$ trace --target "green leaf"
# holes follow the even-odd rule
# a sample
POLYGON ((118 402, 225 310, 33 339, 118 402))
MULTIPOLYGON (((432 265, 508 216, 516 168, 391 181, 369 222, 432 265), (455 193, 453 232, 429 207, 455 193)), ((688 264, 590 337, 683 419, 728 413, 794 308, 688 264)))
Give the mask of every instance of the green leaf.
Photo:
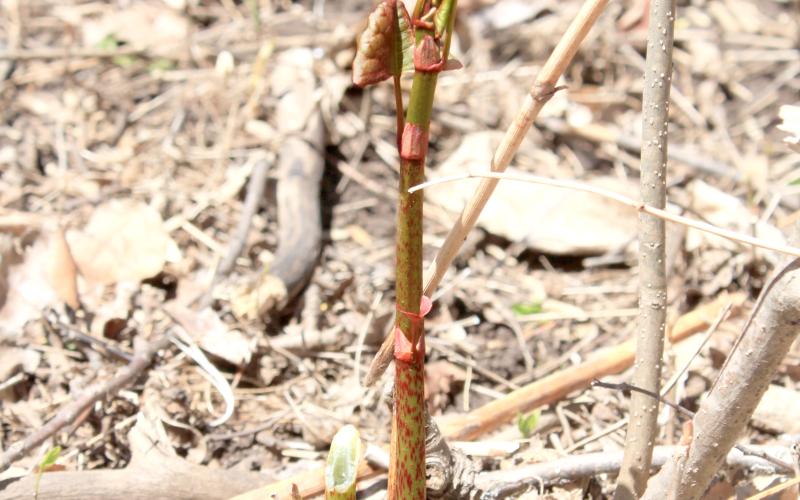
POLYGON ((38 470, 35 482, 35 486, 34 499, 38 498, 41 477, 44 472, 57 461, 61 452, 61 446, 56 446, 48 451, 38 465, 38 470))
POLYGON ((120 41, 112 34, 108 34, 110 35, 105 36, 101 41, 97 43, 97 48, 101 50, 106 50, 111 51, 117 49, 120 45, 120 41))
POLYGON ((47 468, 55 463, 60 456, 61 448, 60 446, 57 446, 48 451, 48 452, 43 458, 39 465, 39 470, 41 471, 47 468))
MULTIPOLYGON (((123 45, 123 42, 116 38, 113 34, 109 34, 96 44, 98 49, 112 52, 119 48, 123 45)), ((136 57, 129 55, 120 55, 112 58, 112 62, 117 65, 124 68, 132 65, 137 61, 136 57)))
POLYGON ((413 54, 415 45, 414 34, 410 17, 402 1, 397 1, 397 17, 398 27, 396 39, 395 60, 396 62, 394 66, 396 75, 405 72, 410 72, 414 71, 414 67, 413 54))
POLYGON ((123 68, 131 67, 136 61, 138 59, 130 55, 121 55, 113 58, 112 61, 115 64, 123 68))
POLYGON ((541 302, 532 302, 528 303, 519 303, 512 305, 512 311, 517 315, 523 315, 534 314, 542 312, 542 306, 541 302))
POLYGON ((520 432, 525 438, 529 438, 537 427, 539 419, 541 415, 541 410, 537 410, 527 415, 519 414, 517 420, 517 426, 520 432))
POLYGON ((165 58, 155 58, 148 66, 148 70, 152 72, 155 71, 167 71, 173 69, 175 66, 175 61, 165 58))
POLYGON ((790 186, 793 186, 800 185, 800 178, 796 178, 798 179, 795 179, 790 182, 789 183, 790 186))
POLYGON ((451 29, 451 24, 454 20, 453 9, 455 8, 456 0, 443 0, 439 6, 435 15, 434 21, 435 31, 436 35, 440 35, 449 29, 451 29))
POLYGON ((337 432, 332 441, 325 470, 326 500, 356 500, 356 483, 358 466, 362 456, 362 448, 360 436, 358 430, 353 425, 346 425, 337 432))

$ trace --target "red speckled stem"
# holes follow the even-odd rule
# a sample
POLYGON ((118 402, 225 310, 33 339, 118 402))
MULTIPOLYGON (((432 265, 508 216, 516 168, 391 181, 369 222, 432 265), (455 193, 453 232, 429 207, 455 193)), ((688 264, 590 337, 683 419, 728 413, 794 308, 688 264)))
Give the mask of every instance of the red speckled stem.
MULTIPOLYGON (((422 300, 422 242, 423 198, 421 192, 409 193, 410 188, 424 181, 425 159, 428 147, 428 134, 438 73, 441 69, 440 65, 422 65, 415 49, 414 60, 416 68, 399 149, 401 160, 397 222, 396 257, 396 314, 394 354, 396 368, 388 494, 389 500, 424 500, 425 493, 424 357, 425 353, 423 317, 430 307, 430 300, 422 300)), ((420 49, 426 42, 428 52, 439 52, 428 56, 439 61, 447 61, 456 0, 443 0, 435 11, 443 14, 439 28, 445 34, 445 42, 440 51, 434 40, 436 26, 425 27, 417 24, 415 30, 416 48, 420 49)), ((432 8, 430 0, 418 0, 414 13, 415 21, 432 8)))
MULTIPOLYGON (((424 387, 424 339, 420 336, 420 345, 414 350, 403 334, 395 336, 395 351, 413 352, 408 361, 399 358, 395 358, 395 406, 392 424, 391 455, 394 466, 390 467, 388 495, 390 499, 424 499, 426 490, 425 475, 424 387)), ((421 321, 413 321, 417 325, 421 325, 421 321)))
POLYGON ((423 319, 419 315, 422 292, 422 212, 423 198, 416 193, 409 194, 408 189, 424 179, 424 158, 419 160, 402 160, 399 195, 396 265, 396 300, 398 310, 406 312, 397 314, 395 341, 395 405, 393 414, 389 480, 389 499, 423 499, 425 495, 424 452, 425 441, 423 412, 424 398, 424 344, 423 319))

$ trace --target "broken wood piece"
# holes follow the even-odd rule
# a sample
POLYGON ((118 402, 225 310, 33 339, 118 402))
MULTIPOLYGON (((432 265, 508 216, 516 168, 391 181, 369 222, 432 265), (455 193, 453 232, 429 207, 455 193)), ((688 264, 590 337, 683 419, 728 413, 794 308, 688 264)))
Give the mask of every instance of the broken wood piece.
POLYGON ((286 138, 281 146, 278 167, 277 202, 278 206, 279 242, 273 263, 260 276, 251 288, 234 300, 233 309, 237 315, 249 317, 264 317, 274 313, 280 313, 299 293, 307 283, 316 264, 321 247, 320 183, 324 167, 322 152, 324 145, 323 123, 319 111, 315 110, 309 121, 305 136, 291 136, 286 138))

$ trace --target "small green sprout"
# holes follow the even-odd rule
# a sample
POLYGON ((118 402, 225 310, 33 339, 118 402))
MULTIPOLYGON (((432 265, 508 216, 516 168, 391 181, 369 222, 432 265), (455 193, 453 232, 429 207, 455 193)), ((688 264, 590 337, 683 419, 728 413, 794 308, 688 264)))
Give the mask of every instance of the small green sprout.
POLYGON ((539 419, 541 415, 541 410, 537 410, 527 415, 519 414, 517 418, 517 426, 520 432, 525 438, 529 438, 537 427, 539 419))

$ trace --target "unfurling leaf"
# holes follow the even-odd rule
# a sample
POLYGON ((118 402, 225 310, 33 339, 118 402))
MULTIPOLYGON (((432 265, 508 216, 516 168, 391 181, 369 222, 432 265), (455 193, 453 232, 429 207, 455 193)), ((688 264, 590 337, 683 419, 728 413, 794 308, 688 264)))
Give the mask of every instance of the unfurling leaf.
POLYGON ((369 15, 368 24, 358 40, 357 51, 353 64, 353 83, 362 87, 380 82, 392 76, 392 48, 393 34, 396 22, 396 11, 387 0, 377 5, 374 11, 369 15))
POLYGON ((519 414, 517 420, 517 426, 521 433, 525 438, 529 438, 538 425, 538 422, 541 415, 541 410, 537 410, 527 415, 519 414))
POLYGON ((359 463, 362 457, 362 444, 358 430, 353 425, 346 425, 339 430, 332 440, 325 470, 326 500, 356 500, 356 482, 359 463))
POLYGON ((398 25, 398 31, 399 35, 396 39, 399 43, 400 50, 394 52, 401 55, 395 60, 400 62, 399 72, 409 72, 414 71, 413 55, 415 44, 414 34, 410 17, 402 1, 398 1, 397 5, 398 25))
POLYGON ((43 473, 53 467, 60 455, 61 451, 61 446, 56 446, 47 452, 37 467, 34 491, 34 499, 38 498, 39 489, 41 477, 43 473))
POLYGON ((43 472, 45 471, 56 462, 60 455, 61 450, 61 446, 56 446, 47 452, 39 464, 38 467, 39 472, 43 472))
POLYGON ((542 306, 541 302, 531 302, 527 303, 519 303, 512 305, 511 310, 517 315, 524 315, 540 313, 542 312, 542 306))
POLYGON ((413 50, 414 44, 410 18, 403 3, 396 0, 383 0, 369 16, 367 26, 358 39, 357 50, 353 65, 353 84, 363 87, 380 82, 394 75, 399 76, 401 72, 409 69, 413 70, 413 50))

